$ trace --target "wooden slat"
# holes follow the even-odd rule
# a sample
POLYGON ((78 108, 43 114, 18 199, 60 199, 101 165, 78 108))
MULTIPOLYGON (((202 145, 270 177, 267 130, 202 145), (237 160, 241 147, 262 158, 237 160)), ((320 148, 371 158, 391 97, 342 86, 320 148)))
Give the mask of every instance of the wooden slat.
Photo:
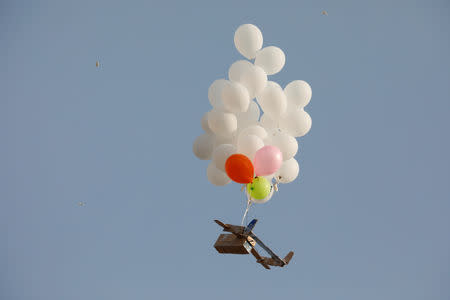
POLYGON ((224 224, 224 223, 218 220, 214 220, 219 226, 223 227, 223 231, 229 232, 234 234, 239 237, 244 237, 243 233, 245 228, 246 227, 233 225, 228 224, 224 224))
POLYGON ((226 231, 234 234, 239 237, 244 237, 243 233, 245 228, 243 226, 239 226, 227 224, 225 224, 229 227, 225 228, 224 227, 224 231, 226 231))
POLYGON ((214 220, 214 222, 215 222, 220 226, 224 228, 228 228, 227 227, 225 224, 218 220, 214 220))
POLYGON ((251 254, 256 258, 257 262, 264 266, 264 268, 269 269, 271 268, 264 262, 264 260, 259 254, 256 250, 256 249, 252 247, 251 254))
POLYGON ((294 254, 293 250, 292 252, 291 250, 285 257, 283 260, 286 264, 288 264, 292 258, 294 254))
POLYGON ((282 265, 286 264, 269 248, 257 237, 252 233, 250 233, 249 236, 251 236, 259 246, 265 250, 270 256, 271 254, 272 259, 276 260, 276 261, 282 265))
POLYGON ((263 261, 268 265, 275 266, 283 267, 284 265, 283 263, 275 260, 275 259, 267 257, 263 257, 263 261))

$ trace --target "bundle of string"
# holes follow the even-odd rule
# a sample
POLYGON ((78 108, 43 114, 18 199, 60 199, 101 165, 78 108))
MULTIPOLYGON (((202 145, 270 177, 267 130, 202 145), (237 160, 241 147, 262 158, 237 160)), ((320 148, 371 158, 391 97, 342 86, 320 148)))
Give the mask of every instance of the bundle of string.
POLYGON ((241 226, 244 226, 244 222, 247 223, 247 215, 250 208, 253 202, 251 201, 251 197, 249 193, 248 194, 245 187, 244 193, 246 194, 247 198, 247 202, 245 211, 243 217, 242 216, 241 226))

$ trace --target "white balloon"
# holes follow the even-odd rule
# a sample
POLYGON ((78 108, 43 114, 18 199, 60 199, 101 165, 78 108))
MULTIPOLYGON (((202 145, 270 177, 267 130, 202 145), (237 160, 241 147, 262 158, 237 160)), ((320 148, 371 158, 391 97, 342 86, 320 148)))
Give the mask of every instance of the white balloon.
POLYGON ((264 48, 256 53, 255 64, 256 66, 260 66, 268 75, 272 75, 278 73, 283 67, 285 63, 285 55, 283 51, 279 48, 274 46, 269 46, 264 48))
POLYGON ((250 99, 255 98, 265 87, 267 83, 267 75, 261 67, 257 66, 251 65, 251 67, 244 70, 240 79, 240 83, 244 85, 247 89, 249 93, 250 99))
POLYGON ((285 114, 287 106, 287 102, 286 97, 283 90, 277 83, 272 81, 268 81, 266 86, 262 92, 257 96, 257 100, 265 114, 271 117, 270 118, 274 120, 278 120, 281 116, 281 115, 285 114))
POLYGON ((251 101, 251 105, 249 106, 249 110, 246 112, 241 113, 237 114, 237 122, 238 126, 236 131, 234 133, 234 140, 233 144, 237 145, 237 139, 242 130, 252 126, 259 125, 258 119, 259 117, 259 108, 257 104, 253 101, 251 101))
POLYGON ((312 122, 311 118, 308 113, 301 109, 299 110, 294 110, 290 112, 284 117, 280 120, 279 125, 281 130, 295 137, 301 137, 308 133, 311 128, 312 122))
POLYGON ((260 119, 260 125, 266 129, 266 131, 269 130, 274 129, 278 127, 278 122, 270 118, 267 114, 263 114, 260 119))
POLYGON ((255 203, 260 204, 265 203, 271 199, 274 193, 274 189, 273 185, 271 185, 271 189, 268 196, 266 198, 260 199, 256 199, 250 198, 253 203, 255 203))
POLYGON ((225 79, 216 79, 210 86, 208 90, 208 98, 210 103, 214 108, 221 109, 223 108, 222 96, 222 91, 223 87, 229 82, 225 79))
POLYGON ((213 133, 209 127, 208 122, 208 112, 204 114, 201 120, 201 124, 202 128, 206 133, 211 134, 213 133))
POLYGON ((252 126, 259 125, 259 122, 257 121, 244 120, 240 123, 238 123, 238 130, 236 131, 237 135, 238 137, 240 133, 240 132, 245 129, 252 126))
POLYGON ((211 163, 208 165, 207 172, 207 176, 209 181, 213 184, 217 186, 223 186, 231 182, 231 180, 226 173, 218 169, 214 164, 215 163, 211 163))
POLYGON ((284 160, 279 170, 275 173, 275 179, 281 183, 289 183, 296 179, 299 173, 299 166, 297 161, 293 158, 290 159, 285 161, 284 160))
POLYGON ((292 103, 296 108, 302 108, 306 106, 310 102, 312 95, 312 90, 309 84, 302 80, 296 80, 291 82, 285 87, 284 91, 286 95, 288 103, 292 103))
POLYGON ((296 139, 286 133, 277 131, 278 132, 275 132, 265 140, 265 144, 268 145, 272 145, 278 147, 282 153, 283 159, 284 160, 288 160, 294 157, 296 154, 298 150, 298 144, 296 139))
POLYGON ((238 130, 233 134, 232 139, 230 143, 231 144, 236 147, 237 147, 237 143, 240 131, 238 127, 238 130))
POLYGON ((249 159, 253 161, 254 156, 256 152, 257 151, 264 146, 262 139, 255 135, 247 135, 245 136, 239 136, 239 137, 237 141, 237 153, 240 153, 246 155, 249 159))
POLYGON ((232 134, 237 128, 237 120, 235 115, 231 113, 213 110, 208 113, 208 124, 210 128, 216 135, 221 136, 228 136, 232 134))
POLYGON ((233 82, 237 82, 243 85, 247 88, 250 98, 251 99, 255 98, 256 95, 263 90, 267 82, 267 75, 261 67, 253 65, 253 64, 246 60, 240 60, 235 62, 231 65, 229 69, 228 74, 229 79, 233 82))
MULTIPOLYGON (((272 129, 266 130, 267 132, 267 136, 265 140, 264 141, 265 145, 270 145, 271 140, 270 142, 271 137, 273 137, 279 134, 280 133, 280 129, 278 128, 276 128, 272 129)), ((283 159, 284 161, 284 156, 283 159)))
POLYGON ((237 130, 233 133, 233 137, 232 144, 237 146, 237 142, 241 132, 247 128, 253 126, 258 125, 258 123, 257 121, 245 120, 241 119, 240 121, 238 118, 238 126, 237 130))
POLYGON ((230 112, 237 113, 243 112, 247 111, 249 106, 250 100, 246 87, 239 83, 230 81, 223 87, 222 92, 222 99, 224 107, 230 112))
POLYGON ((241 136, 243 137, 247 135, 255 135, 259 137, 259 138, 263 140, 266 139, 267 135, 267 134, 266 130, 262 127, 258 125, 252 125, 254 126, 250 126, 240 131, 239 136, 240 138, 241 136))
POLYGON ((234 42, 237 50, 245 57, 249 59, 255 58, 256 52, 261 49, 263 42, 263 37, 261 32, 257 26, 250 24, 244 24, 239 27, 236 31, 234 37, 234 42))
POLYGON ((241 60, 234 62, 230 67, 228 72, 228 76, 230 81, 239 82, 241 82, 242 75, 247 71, 253 68, 254 67, 252 63, 246 60, 241 60))
POLYGON ((260 115, 260 111, 259 107, 255 101, 250 101, 250 103, 247 111, 245 112, 239 113, 235 116, 237 116, 238 124, 238 129, 240 128, 241 129, 249 126, 254 124, 258 122, 260 115))
POLYGON ((214 136, 210 134, 206 134, 200 135, 202 136, 197 137, 193 144, 193 152, 197 158, 201 159, 202 160, 207 160, 211 159, 214 146, 214 136))
POLYGON ((233 145, 229 144, 222 144, 220 145, 214 149, 212 156, 212 161, 218 169, 224 172, 225 172, 225 163, 229 156, 236 153, 237 152, 237 148, 233 145))
POLYGON ((233 134, 224 136, 218 135, 215 136, 214 149, 220 145, 223 144, 232 144, 234 137, 235 131, 233 134))

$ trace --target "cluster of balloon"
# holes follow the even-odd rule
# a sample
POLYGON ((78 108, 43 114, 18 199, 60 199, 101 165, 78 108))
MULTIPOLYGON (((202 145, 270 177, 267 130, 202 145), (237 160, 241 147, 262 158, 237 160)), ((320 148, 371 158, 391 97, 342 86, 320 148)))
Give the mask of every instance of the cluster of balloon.
POLYGON ((273 46, 263 47, 263 37, 261 31, 253 24, 244 24, 237 29, 234 36, 234 42, 237 49, 247 60, 239 60, 230 65, 228 72, 228 79, 217 79, 209 87, 208 96, 212 109, 203 115, 201 125, 205 133, 197 138, 193 145, 193 152, 201 160, 212 160, 207 169, 207 176, 212 185, 223 186, 233 181, 246 185, 246 192, 252 202, 263 203, 272 198, 274 188, 279 183, 289 183, 296 179, 299 173, 299 165, 294 157, 298 151, 297 137, 302 137, 311 129, 311 118, 304 108, 310 101, 312 94, 310 84, 301 80, 295 80, 286 85, 284 89, 276 82, 268 80, 268 75, 279 73, 285 64, 285 54, 280 48, 273 46))

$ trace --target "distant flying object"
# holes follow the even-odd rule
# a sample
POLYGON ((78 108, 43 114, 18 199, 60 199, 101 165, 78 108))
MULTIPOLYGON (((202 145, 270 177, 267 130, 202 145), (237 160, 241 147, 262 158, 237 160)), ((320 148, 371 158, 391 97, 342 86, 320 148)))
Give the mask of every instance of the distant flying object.
POLYGON ((78 202, 78 206, 85 206, 85 203, 83 202, 78 202))
POLYGON ((99 67, 100 64, 99 61, 96 61, 96 67, 99 67))
POLYGON ((219 226, 223 227, 223 231, 232 233, 230 234, 221 234, 218 238, 214 246, 219 253, 228 254, 246 254, 251 253, 256 258, 256 262, 260 264, 266 269, 270 269, 270 266, 275 266, 282 267, 288 264, 292 258, 294 254, 291 250, 284 259, 280 258, 259 239, 252 231, 258 220, 254 219, 246 226, 248 227, 225 224, 218 220, 214 220, 219 226), (268 253, 272 257, 263 257, 256 251, 255 246, 257 244, 268 253))
POLYGON ((322 13, 322 15, 328 16, 328 15, 327 11, 323 10, 322 13))

